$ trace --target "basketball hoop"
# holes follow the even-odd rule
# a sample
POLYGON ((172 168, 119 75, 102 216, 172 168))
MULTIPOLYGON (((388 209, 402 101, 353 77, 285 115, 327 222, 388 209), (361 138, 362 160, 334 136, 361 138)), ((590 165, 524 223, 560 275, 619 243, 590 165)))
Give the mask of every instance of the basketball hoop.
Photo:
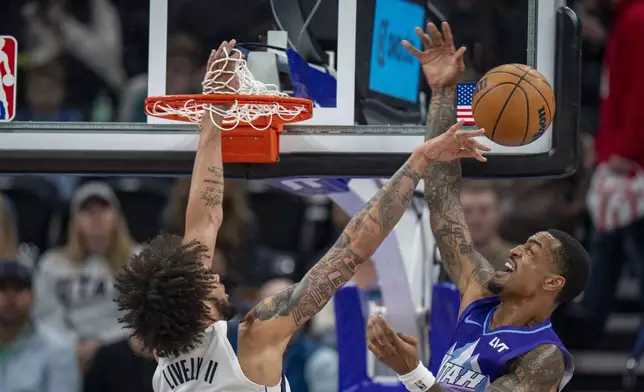
POLYGON ((224 57, 214 61, 207 72, 202 85, 204 94, 158 96, 145 98, 145 114, 171 120, 201 124, 205 115, 222 117, 221 125, 214 121, 212 122, 226 133, 222 135, 223 159, 225 163, 277 163, 279 152, 279 135, 283 130, 283 124, 309 119, 313 113, 313 105, 310 100, 291 97, 278 90, 277 86, 265 84, 254 79, 238 49, 235 49, 224 57))

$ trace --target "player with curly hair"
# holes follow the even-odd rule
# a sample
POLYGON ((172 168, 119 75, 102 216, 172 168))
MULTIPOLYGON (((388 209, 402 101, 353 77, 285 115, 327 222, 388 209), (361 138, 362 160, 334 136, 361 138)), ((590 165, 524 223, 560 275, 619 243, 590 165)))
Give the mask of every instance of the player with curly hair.
MULTIPOLYGON (((234 313, 218 277, 211 269, 217 235, 222 219, 223 171, 221 155, 221 134, 216 124, 221 118, 205 116, 202 124, 200 141, 196 157, 186 214, 186 227, 184 238, 164 235, 156 237, 117 277, 118 305, 125 313, 122 320, 144 346, 157 354, 158 366, 152 382, 155 391, 206 391, 215 392, 248 391, 290 391, 282 372, 282 357, 292 335, 326 305, 336 291, 351 279, 363 262, 368 260, 403 215, 425 170, 431 162, 470 157, 485 161, 482 152, 489 150, 474 139, 485 131, 459 131, 460 122, 445 133, 419 146, 393 177, 351 220, 337 241, 300 282, 261 302, 238 323, 229 320, 234 313)), ((233 51, 235 41, 223 44, 211 57, 207 70, 225 63, 213 61, 233 51)))

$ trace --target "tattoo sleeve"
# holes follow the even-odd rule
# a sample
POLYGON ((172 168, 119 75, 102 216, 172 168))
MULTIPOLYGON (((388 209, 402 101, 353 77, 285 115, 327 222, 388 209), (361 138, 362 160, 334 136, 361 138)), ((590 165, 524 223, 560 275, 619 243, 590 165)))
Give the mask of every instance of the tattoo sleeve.
MULTIPOLYGON (((424 186, 424 196, 430 211, 430 224, 438 245, 442 263, 452 281, 456 284, 462 294, 471 276, 480 284, 484 285, 494 275, 494 269, 479 253, 474 250, 470 234, 466 224, 460 200, 460 192, 461 170, 460 162, 456 160, 451 162, 435 162, 430 164, 423 174, 424 186)), ((426 129, 425 139, 429 140, 443 133, 451 126, 456 123, 455 92, 455 86, 449 86, 442 89, 433 89, 426 129)))
POLYGON ((224 177, 221 144, 221 133, 213 121, 220 121, 219 117, 212 120, 211 116, 204 116, 199 143, 194 164, 186 212, 186 220, 184 242, 195 240, 208 247, 210 257, 203 261, 205 266, 210 268, 212 264, 212 256, 216 242, 217 234, 223 218, 223 211, 222 207, 224 187, 224 177))
POLYGON ((290 329, 287 324, 283 326, 284 332, 290 334, 309 320, 326 305, 336 291, 352 278, 361 264, 369 259, 385 238, 393 229, 407 208, 429 160, 416 151, 379 192, 353 217, 336 242, 320 261, 316 263, 300 282, 274 296, 259 303, 249 314, 246 320, 251 322, 255 320, 265 321, 278 317, 290 317, 290 329))
POLYGON ((549 344, 540 346, 527 353, 510 363, 510 372, 494 381, 485 391, 491 392, 545 392, 556 391, 565 373, 565 364, 562 351, 554 345, 549 344))

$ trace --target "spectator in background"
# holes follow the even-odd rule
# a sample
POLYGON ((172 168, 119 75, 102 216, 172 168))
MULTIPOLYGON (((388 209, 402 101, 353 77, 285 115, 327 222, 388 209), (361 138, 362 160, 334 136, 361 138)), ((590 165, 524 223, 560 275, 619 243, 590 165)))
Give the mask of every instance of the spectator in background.
POLYGON ((18 257, 19 253, 19 248, 17 234, 17 230, 15 218, 15 212, 11 200, 0 193, 0 259, 14 259, 18 257))
POLYGON ((152 353, 143 349, 139 341, 132 336, 114 343, 100 347, 84 379, 84 392, 153 392, 151 381, 157 365, 152 353))
MULTIPOLYGON (((242 181, 226 180, 224 188, 223 213, 223 219, 217 242, 216 256, 213 262, 213 268, 217 268, 217 273, 221 275, 222 282, 230 289, 238 285, 254 280, 254 275, 258 274, 254 219, 253 214, 248 204, 246 185, 242 181)), ((170 200, 163 214, 163 218, 165 229, 169 234, 183 235, 185 228, 185 214, 190 188, 190 178, 182 178, 177 180, 172 190, 170 200)))
POLYGON ((32 290, 32 275, 29 267, 17 260, 0 260, 0 392, 79 392, 80 384, 80 375, 72 344, 47 330, 37 322, 31 320, 30 315, 34 302, 34 294, 32 290))
POLYGON ((644 47, 644 0, 622 0, 617 2, 614 25, 607 43, 602 88, 600 126, 595 138, 595 149, 597 164, 588 196, 588 207, 598 230, 591 242, 592 271, 584 297, 584 305, 592 321, 589 325, 594 339, 602 334, 613 300, 624 262, 631 261, 640 274, 640 295, 644 305, 644 196, 641 191, 644 180, 644 112, 642 108, 644 104, 644 73, 644 47), (623 218, 618 222, 614 218, 623 218))
POLYGON ((121 38, 120 18, 116 9, 110 0, 90 0, 82 4, 68 0, 58 0, 45 2, 27 2, 23 8, 23 15, 27 22, 28 35, 30 39, 30 66, 39 66, 54 61, 63 54, 68 54, 84 64, 115 91, 120 90, 125 80, 125 74, 122 65, 123 44, 121 38))
POLYGON ((605 0, 573 0, 571 6, 580 18, 582 26, 582 76, 580 130, 584 133, 592 135, 596 132, 599 121, 600 91, 602 66, 612 13, 605 0))
POLYGON ((128 231, 126 223, 121 213, 118 200, 111 189, 102 182, 89 182, 80 187, 72 198, 71 205, 71 215, 68 240, 64 247, 50 251, 42 256, 36 278, 36 286, 39 296, 35 315, 39 321, 74 339, 77 343, 77 354, 81 367, 85 372, 99 346, 123 339, 127 334, 118 321, 119 315, 117 305, 113 302, 114 290, 113 285, 115 273, 127 263, 135 250, 135 245, 128 231))
POLYGON ((503 217, 502 215, 499 197, 493 184, 487 182, 471 181, 463 183, 461 191, 461 201, 464 211, 466 222, 469 227, 475 249, 480 253, 497 269, 502 269, 507 261, 511 250, 515 245, 504 240, 498 235, 498 230, 503 217))
POLYGON ((54 61, 61 62, 65 68, 70 81, 75 82, 68 85, 68 102, 81 111, 85 120, 98 121, 112 121, 115 100, 123 87, 126 77, 123 65, 123 47, 119 15, 111 0, 91 0, 85 1, 52 0, 24 2, 23 11, 26 35, 25 45, 26 51, 25 61, 27 68, 40 66, 54 61))
POLYGON ((27 86, 26 93, 26 101, 27 107, 21 110, 19 109, 17 115, 17 120, 22 121, 53 121, 58 122, 79 121, 83 121, 82 114, 78 111, 72 108, 66 107, 66 90, 64 69, 56 62, 45 64, 30 69, 26 81, 27 86))
MULTIPOLYGON (((338 392, 338 357, 336 351, 314 340, 307 336, 305 330, 299 330, 291 339, 284 355, 283 364, 283 371, 289 382, 292 391, 305 392, 338 392)), ((278 278, 266 282, 259 291, 259 301, 272 296, 292 285, 293 281, 288 279, 278 278)))
MULTIPOLYGON (((170 36, 168 42, 167 53, 166 94, 192 94, 201 92, 201 82, 204 72, 202 68, 204 54, 198 41, 192 36, 182 33, 177 33, 170 36)), ((119 112, 119 121, 136 122, 145 122, 146 118, 144 110, 144 99, 147 95, 147 75, 140 75, 129 80, 122 94, 121 105, 119 112)))

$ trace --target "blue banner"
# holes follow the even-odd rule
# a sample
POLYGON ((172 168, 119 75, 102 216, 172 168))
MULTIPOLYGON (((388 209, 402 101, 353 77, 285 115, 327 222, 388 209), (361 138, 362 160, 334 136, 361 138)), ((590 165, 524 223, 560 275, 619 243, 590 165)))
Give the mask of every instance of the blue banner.
POLYGON ((414 103, 418 100, 420 65, 417 59, 402 46, 401 42, 404 38, 422 51, 421 41, 414 31, 415 27, 424 27, 425 10, 423 6, 403 0, 376 0, 370 66, 369 89, 376 92, 414 103))
POLYGON ((287 55, 289 66, 290 76, 293 87, 293 97, 304 98, 311 100, 317 105, 321 107, 336 107, 337 97, 337 80, 330 74, 311 67, 308 62, 292 49, 287 49, 287 55))

